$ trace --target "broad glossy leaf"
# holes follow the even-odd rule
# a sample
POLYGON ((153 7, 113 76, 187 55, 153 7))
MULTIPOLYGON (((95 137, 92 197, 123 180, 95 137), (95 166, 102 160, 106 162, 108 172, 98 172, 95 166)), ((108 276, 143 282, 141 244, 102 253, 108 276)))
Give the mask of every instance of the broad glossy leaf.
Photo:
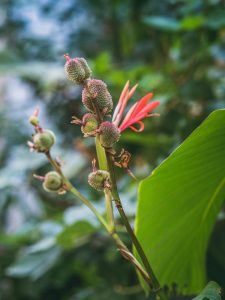
POLYGON ((149 177, 142 181, 139 188, 139 197, 136 221, 136 233, 162 286, 176 283, 179 289, 186 293, 199 293, 206 283, 206 269, 205 262, 207 246, 212 229, 225 197, 225 110, 219 110, 212 113, 159 167, 155 169, 149 177))

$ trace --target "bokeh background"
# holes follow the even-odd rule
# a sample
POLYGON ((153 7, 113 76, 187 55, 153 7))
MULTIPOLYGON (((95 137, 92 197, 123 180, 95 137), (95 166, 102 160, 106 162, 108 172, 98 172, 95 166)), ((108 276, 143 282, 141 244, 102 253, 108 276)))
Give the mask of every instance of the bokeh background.
MULTIPOLYGON (((149 91, 153 91, 156 99, 160 99, 162 103, 158 110, 162 117, 147 119, 145 131, 139 134, 127 130, 122 136, 119 148, 126 147, 132 154, 131 168, 139 178, 144 178, 194 130, 211 111, 225 106, 225 1, 221 0, 97 0, 69 0, 65 1, 49 0, 1 0, 0 5, 0 280, 0 299, 5 300, 61 299, 77 300, 146 299, 140 288, 135 272, 131 266, 121 258, 110 239, 99 226, 91 214, 70 195, 57 196, 43 191, 40 183, 33 179, 32 173, 43 174, 51 169, 44 156, 36 153, 30 153, 26 144, 32 133, 28 120, 35 107, 40 107, 43 126, 54 131, 57 137, 57 143, 52 154, 63 159, 65 172, 79 189, 102 211, 103 207, 102 195, 87 186, 87 177, 91 169, 91 159, 95 156, 93 139, 83 139, 79 129, 70 124, 72 114, 81 117, 84 111, 81 102, 81 88, 66 80, 63 67, 64 63, 63 54, 67 52, 72 56, 84 56, 92 67, 94 77, 105 81, 116 103, 123 86, 128 78, 133 86, 137 81, 140 85, 133 100, 138 99, 149 91)), ((207 263, 208 279, 216 281, 225 289, 225 214, 221 211, 208 248, 207 263)), ((119 186, 124 204, 132 223, 135 215, 137 185, 122 170, 118 170, 119 186)), ((120 233, 129 245, 123 227, 119 226, 120 233)))

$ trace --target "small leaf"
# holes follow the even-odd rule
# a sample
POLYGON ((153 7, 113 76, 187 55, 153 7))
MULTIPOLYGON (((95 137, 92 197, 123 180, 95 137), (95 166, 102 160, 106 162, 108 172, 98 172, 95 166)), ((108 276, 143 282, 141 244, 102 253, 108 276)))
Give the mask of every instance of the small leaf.
POLYGON ((205 21, 204 17, 200 15, 198 16, 190 16, 186 17, 181 21, 181 25, 182 29, 191 30, 196 29, 202 26, 203 24, 204 26, 205 21))
POLYGON ((79 221, 69 226, 66 226, 64 230, 57 236, 57 242, 61 245, 67 248, 69 248, 74 247, 78 239, 79 238, 83 238, 91 234, 96 231, 95 227, 86 221, 79 221))
POLYGON ((180 27, 180 22, 173 18, 168 17, 164 16, 152 16, 148 17, 144 17, 143 19, 144 23, 153 27, 167 31, 176 31, 180 30, 181 26, 180 27))
POLYGON ((24 254, 19 257, 17 261, 6 269, 6 273, 8 276, 17 277, 29 277, 35 280, 39 278, 47 272, 50 268, 54 266, 59 257, 61 253, 61 251, 59 247, 51 247, 45 251, 34 253, 28 254, 24 254))
POLYGON ((49 237, 45 238, 27 248, 26 253, 34 253, 38 252, 45 251, 53 247, 54 245, 55 247, 56 242, 54 237, 49 237))
POLYGON ((221 300, 221 289, 219 285, 215 282, 211 281, 212 282, 209 282, 199 295, 196 297, 192 299, 194 300, 221 300))

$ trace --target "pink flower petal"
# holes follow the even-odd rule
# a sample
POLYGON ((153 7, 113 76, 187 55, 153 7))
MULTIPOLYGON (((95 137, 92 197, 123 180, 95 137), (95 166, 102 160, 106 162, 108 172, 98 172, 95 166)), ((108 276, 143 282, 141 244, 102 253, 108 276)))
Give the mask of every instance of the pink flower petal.
POLYGON ((113 120, 114 124, 118 126, 122 118, 123 113, 126 107, 127 103, 129 100, 133 95, 138 85, 136 84, 129 92, 128 86, 129 88, 129 82, 127 82, 121 94, 121 96, 118 104, 116 107, 115 111, 113 115, 113 120))
POLYGON ((138 86, 138 84, 136 84, 129 92, 129 99, 132 97, 136 90, 138 86))
MULTIPOLYGON (((126 126, 127 123, 130 122, 131 118, 132 120, 132 115, 135 108, 137 104, 136 102, 130 109, 126 115, 123 121, 119 127, 123 127, 126 126)), ((127 128, 129 126, 128 124, 127 128)))
POLYGON ((129 81, 127 81, 122 91, 117 105, 114 112, 112 120, 114 121, 112 122, 114 122, 117 116, 117 115, 120 111, 122 104, 123 103, 126 96, 127 96, 127 91, 129 94, 129 81))

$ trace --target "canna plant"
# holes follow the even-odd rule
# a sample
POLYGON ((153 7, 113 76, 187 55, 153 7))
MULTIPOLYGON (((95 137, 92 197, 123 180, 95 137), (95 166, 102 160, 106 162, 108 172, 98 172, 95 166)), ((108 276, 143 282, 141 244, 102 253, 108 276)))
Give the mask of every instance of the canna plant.
POLYGON ((128 101, 133 97, 138 85, 131 87, 128 80, 122 91, 118 102, 113 112, 113 104, 112 97, 105 83, 101 80, 91 78, 92 72, 84 58, 72 58, 65 53, 65 71, 69 80, 76 84, 83 86, 82 102, 87 112, 80 118, 72 117, 72 124, 80 126, 83 136, 87 138, 94 138, 96 147, 96 157, 92 162, 92 170, 87 179, 88 184, 94 189, 104 194, 105 200, 105 212, 104 216, 95 208, 91 201, 82 195, 64 174, 60 162, 52 156, 51 150, 56 140, 53 132, 48 129, 43 128, 39 122, 39 110, 35 110, 29 121, 34 128, 32 139, 28 144, 30 150, 44 154, 54 169, 43 176, 34 175, 35 178, 43 182, 44 191, 61 194, 71 193, 90 209, 114 241, 122 256, 132 264, 138 273, 142 285, 147 293, 152 292, 158 299, 167 299, 163 286, 177 284, 180 291, 187 294, 200 292, 205 283, 204 264, 207 243, 225 194, 224 183, 224 171, 219 167, 225 145, 221 141, 220 136, 225 128, 224 115, 224 110, 219 111, 204 122, 178 150, 173 153, 151 176, 141 182, 139 189, 139 199, 135 233, 129 222, 118 191, 115 167, 124 168, 128 174, 137 180, 129 168, 130 153, 124 149, 118 151, 120 138, 125 130, 130 129, 138 133, 144 130, 143 119, 160 114, 153 112, 161 103, 157 100, 151 101, 153 94, 149 93, 132 105, 124 116, 128 101), (179 197, 183 194, 183 205, 197 214, 193 218, 191 226, 198 227, 197 218, 202 215, 210 220, 196 240, 197 258, 201 261, 201 265, 193 268, 191 273, 185 259, 189 257, 186 251, 181 250, 181 255, 176 255, 180 260, 181 270, 176 270, 177 265, 168 264, 173 260, 175 253, 184 241, 177 230, 170 231, 170 223, 173 227, 176 218, 187 232, 187 250, 191 251, 189 240, 187 227, 186 212, 180 206, 179 197), (209 204, 207 199, 199 196, 201 192, 192 193, 192 200, 199 197, 200 205, 196 208, 193 201, 188 201, 187 197, 192 185, 198 190, 198 186, 193 183, 193 174, 200 177, 198 184, 201 191, 201 183, 206 177, 201 178, 201 174, 207 174, 209 166, 215 163, 215 169, 219 168, 216 173, 217 177, 213 179, 214 186, 209 191, 210 195, 209 204), (115 217, 115 210, 118 210, 122 222, 125 227, 133 246, 133 251, 126 246, 118 234, 115 217), (199 141, 211 149, 205 156, 201 167, 202 153, 196 158, 195 144, 201 148, 199 141), (181 181, 179 173, 179 164, 182 172, 182 166, 190 166, 191 170, 186 172, 185 182, 191 183, 186 187, 181 181), (180 217, 177 212, 179 209, 184 214, 180 217), (219 150, 215 153, 212 151, 214 147, 219 150), (176 181, 180 183, 180 187, 176 187, 176 181), (196 168, 200 171, 195 173, 196 168), (159 227, 161 231, 157 231, 159 227))

